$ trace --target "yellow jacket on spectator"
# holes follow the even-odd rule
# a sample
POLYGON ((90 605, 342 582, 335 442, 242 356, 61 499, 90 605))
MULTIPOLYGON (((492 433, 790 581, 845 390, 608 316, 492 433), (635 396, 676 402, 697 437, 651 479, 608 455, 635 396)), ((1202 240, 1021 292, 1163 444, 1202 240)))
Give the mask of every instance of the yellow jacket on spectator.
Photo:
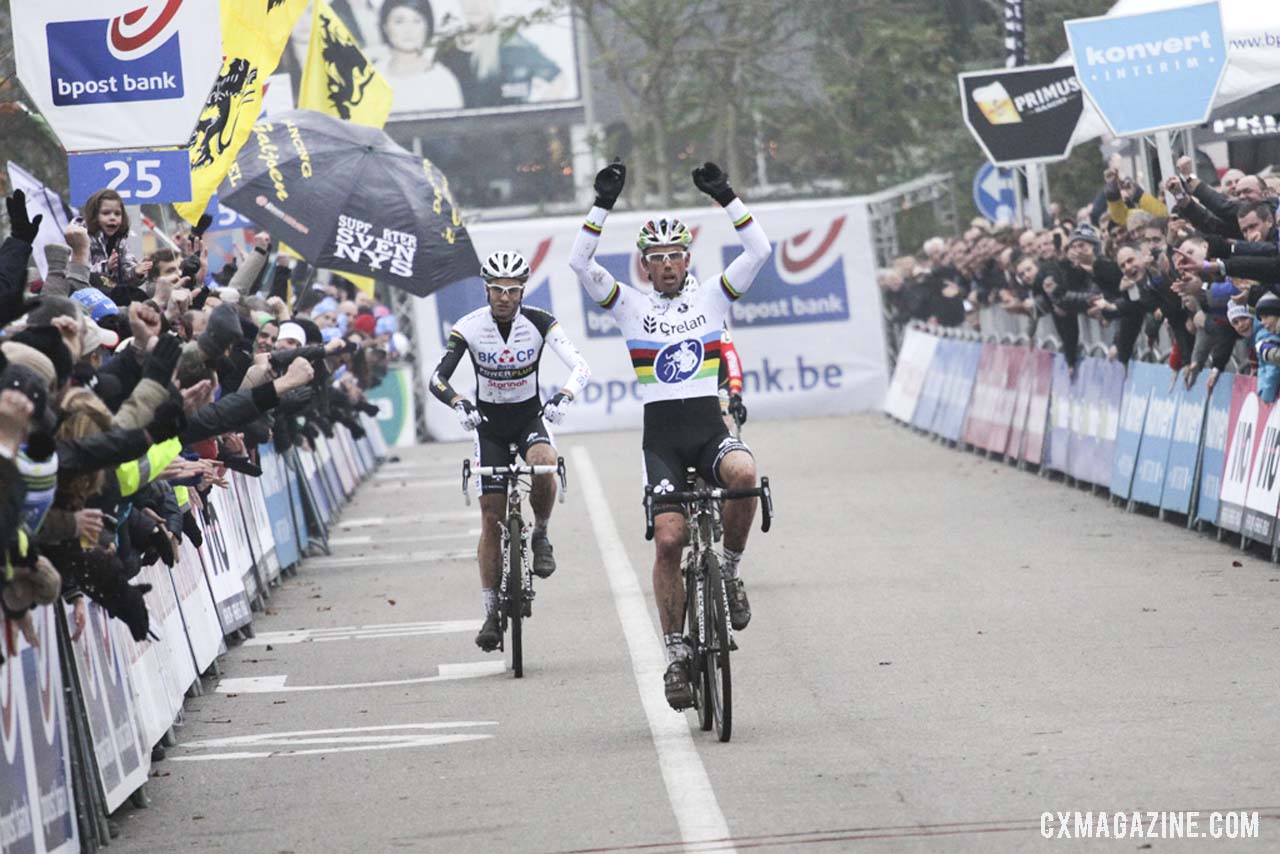
POLYGON ((120 489, 120 498, 128 498, 159 475, 181 453, 181 442, 175 437, 151 446, 144 457, 120 465, 116 471, 120 489))
POLYGON ((1130 211, 1135 210, 1143 210, 1158 218, 1167 218, 1169 214, 1168 208, 1163 201, 1149 193, 1144 191, 1140 197, 1136 208, 1130 208, 1123 199, 1108 201, 1108 214, 1112 222, 1122 225, 1126 224, 1130 211))

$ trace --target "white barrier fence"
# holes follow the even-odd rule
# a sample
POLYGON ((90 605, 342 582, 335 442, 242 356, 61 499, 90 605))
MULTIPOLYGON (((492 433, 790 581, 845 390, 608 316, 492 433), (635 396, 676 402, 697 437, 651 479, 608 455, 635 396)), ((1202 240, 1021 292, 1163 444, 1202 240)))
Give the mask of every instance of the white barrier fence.
POLYGON ((284 571, 293 571, 312 539, 325 540, 329 523, 388 450, 374 420, 362 417, 366 436, 358 441, 340 424, 331 439, 319 438, 314 452, 293 448, 281 457, 268 444, 260 447, 263 475, 255 480, 233 472, 229 489, 214 489, 196 516, 204 538, 199 548, 186 538, 172 569, 159 562, 144 568, 135 581, 153 585, 145 597, 154 639, 135 642, 124 624, 90 602, 86 627, 77 641, 69 638, 70 605, 38 607, 33 613, 39 645, 33 648, 19 636, 0 667, 0 851, 39 854, 92 850, 107 843, 105 816, 139 793, 150 772, 152 749, 168 737, 181 714, 184 696, 201 691, 200 675, 212 670, 228 636, 252 634, 252 616, 284 571))

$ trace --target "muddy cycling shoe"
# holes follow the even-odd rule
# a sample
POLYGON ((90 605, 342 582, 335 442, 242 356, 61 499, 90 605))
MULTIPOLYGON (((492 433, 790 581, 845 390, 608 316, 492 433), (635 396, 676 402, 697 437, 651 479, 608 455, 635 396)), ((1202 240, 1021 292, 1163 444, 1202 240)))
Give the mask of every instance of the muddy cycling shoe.
POLYGON ((690 676, 690 667, 687 659, 677 659, 669 665, 664 675, 664 683, 666 699, 670 706, 678 712, 693 706, 693 688, 690 676))
POLYGON ((736 631, 740 631, 746 628, 751 619, 751 611, 743 583, 741 579, 734 578, 725 580, 725 586, 729 608, 732 628, 736 631))
POLYGON ((491 652, 499 648, 501 641, 500 621, 496 612, 487 616, 475 640, 477 645, 482 651, 491 652))
POLYGON ((552 545, 546 535, 535 532, 532 537, 531 547, 533 554, 533 572, 540 578, 548 578, 556 571, 556 565, 552 545))

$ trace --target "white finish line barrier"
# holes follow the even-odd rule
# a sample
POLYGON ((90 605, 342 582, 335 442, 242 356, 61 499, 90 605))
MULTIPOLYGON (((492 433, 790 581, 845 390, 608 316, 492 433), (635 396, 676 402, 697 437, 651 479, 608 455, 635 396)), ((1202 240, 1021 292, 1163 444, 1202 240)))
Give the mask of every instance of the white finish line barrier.
POLYGON ((357 441, 344 426, 336 425, 334 438, 318 437, 315 452, 293 449, 281 456, 268 444, 259 447, 263 475, 256 479, 232 472, 228 489, 214 488, 196 516, 204 538, 199 548, 186 538, 172 569, 159 562, 145 567, 134 581, 153 585, 145 597, 154 640, 135 642, 124 624, 91 601, 85 630, 75 642, 70 640, 70 605, 41 606, 33 612, 39 646, 32 647, 19 635, 0 666, 0 851, 36 854, 92 851, 108 843, 106 816, 128 800, 146 803, 142 788, 150 772, 153 747, 173 738, 171 728, 181 715, 184 696, 202 693, 200 675, 210 671, 232 635, 252 636, 252 618, 283 572, 294 572, 310 541, 326 541, 328 525, 388 451, 375 420, 361 415, 366 436, 357 441))

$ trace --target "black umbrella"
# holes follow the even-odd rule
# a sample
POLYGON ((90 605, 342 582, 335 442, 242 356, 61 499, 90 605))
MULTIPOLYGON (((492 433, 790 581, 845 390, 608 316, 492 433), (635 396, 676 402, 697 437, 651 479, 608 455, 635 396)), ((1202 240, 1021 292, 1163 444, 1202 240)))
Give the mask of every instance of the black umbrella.
POLYGON ((431 162, 404 150, 380 129, 349 123, 319 112, 300 110, 273 115, 255 126, 219 192, 221 202, 256 222, 317 267, 368 276, 423 297, 451 283, 479 275, 479 263, 444 176, 431 162))

